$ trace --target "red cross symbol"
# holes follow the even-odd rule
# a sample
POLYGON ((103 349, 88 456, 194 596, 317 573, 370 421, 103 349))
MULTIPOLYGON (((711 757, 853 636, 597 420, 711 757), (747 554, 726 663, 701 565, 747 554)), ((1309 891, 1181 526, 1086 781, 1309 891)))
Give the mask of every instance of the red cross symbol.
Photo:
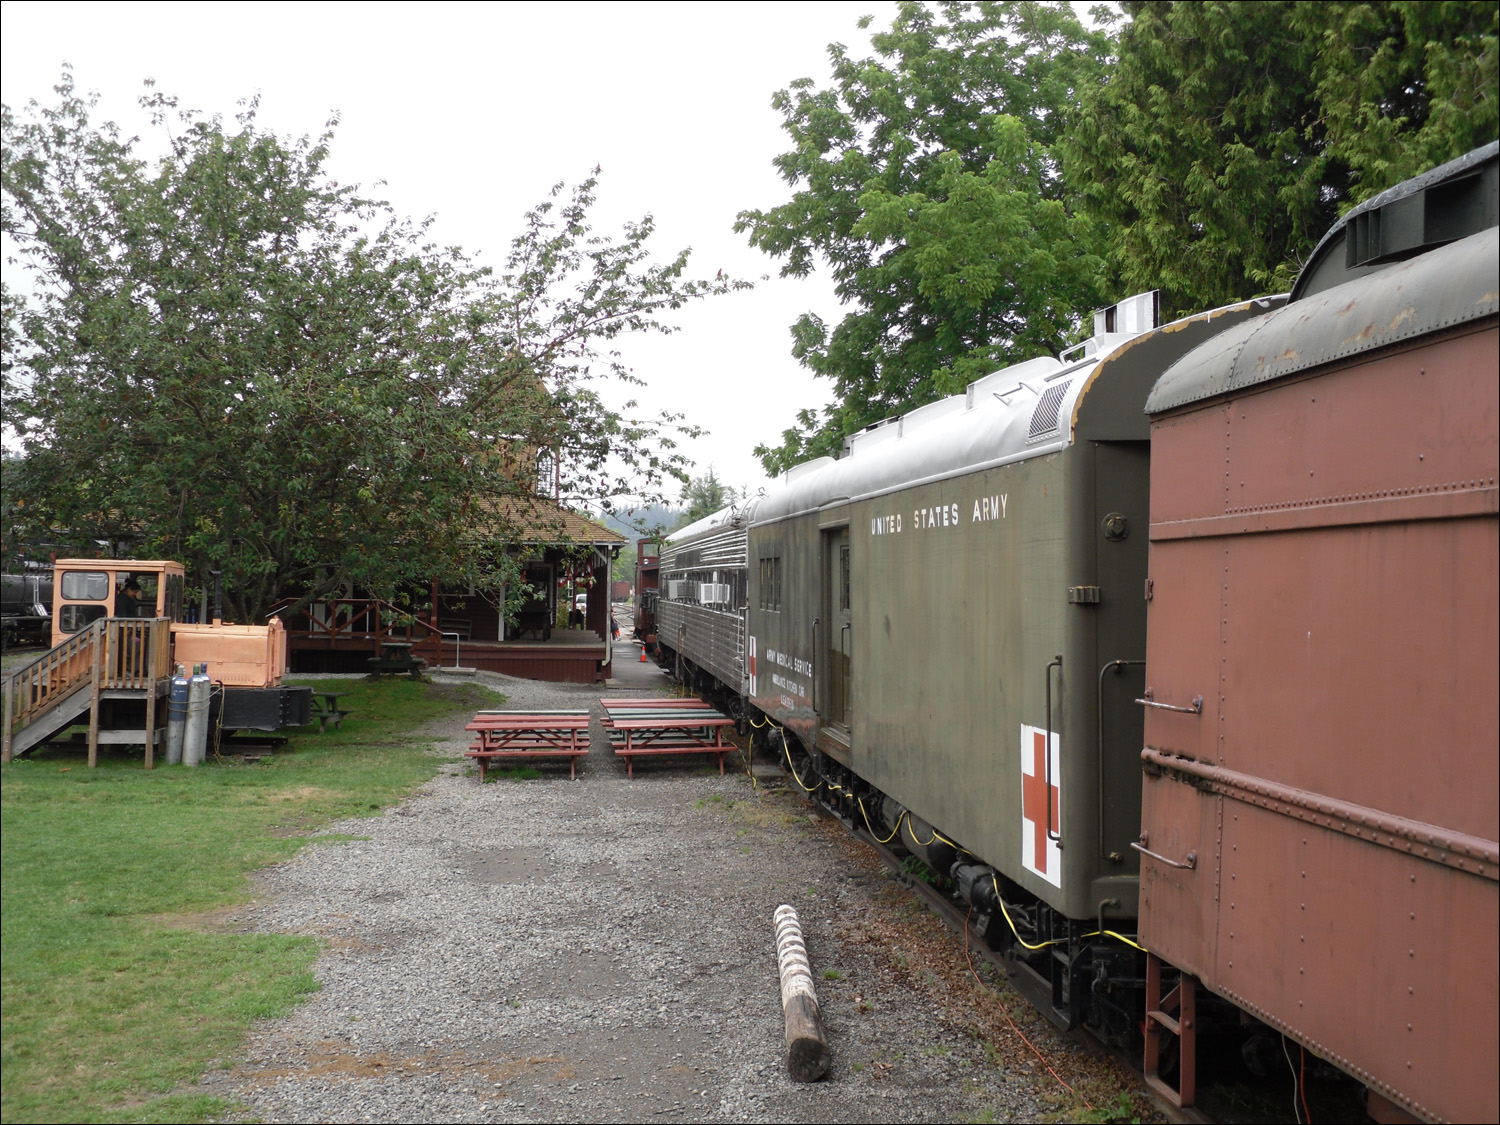
POLYGON ((1048 824, 1059 825, 1059 791, 1055 785, 1049 785, 1047 779, 1047 738, 1044 732, 1033 732, 1033 773, 1023 775, 1023 816, 1032 822, 1034 833, 1034 857, 1037 871, 1047 874, 1048 824), (1050 802, 1051 817, 1046 809, 1050 802))

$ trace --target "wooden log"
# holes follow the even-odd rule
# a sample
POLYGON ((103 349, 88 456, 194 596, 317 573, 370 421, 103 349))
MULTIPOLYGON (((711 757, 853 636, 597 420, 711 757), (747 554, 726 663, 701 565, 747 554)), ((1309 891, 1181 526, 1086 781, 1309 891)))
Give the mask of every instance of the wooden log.
POLYGON ((774 917, 785 1028, 786 1058, 789 1074, 794 1081, 811 1082, 825 1075, 830 1065, 831 1052, 822 1023, 809 963, 797 913, 791 905, 781 905, 775 912, 774 917))

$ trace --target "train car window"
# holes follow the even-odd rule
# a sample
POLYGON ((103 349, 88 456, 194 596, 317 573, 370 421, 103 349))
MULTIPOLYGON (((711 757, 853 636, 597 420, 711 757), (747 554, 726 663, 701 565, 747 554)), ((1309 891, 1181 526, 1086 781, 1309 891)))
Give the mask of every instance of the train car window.
POLYGON ((63 573, 61 587, 61 596, 64 600, 93 601, 104 601, 111 596, 110 575, 106 572, 70 571, 63 573))
POLYGON ((759 604, 762 610, 777 611, 781 608, 781 583, 782 561, 780 556, 766 556, 759 560, 760 591, 759 604))
MULTIPOLYGON (((93 604, 66 604, 61 607, 59 614, 59 629, 65 633, 73 633, 82 629, 94 620, 104 617, 107 611, 105 605, 93 604)), ((74 576, 68 573, 64 579, 74 576)))

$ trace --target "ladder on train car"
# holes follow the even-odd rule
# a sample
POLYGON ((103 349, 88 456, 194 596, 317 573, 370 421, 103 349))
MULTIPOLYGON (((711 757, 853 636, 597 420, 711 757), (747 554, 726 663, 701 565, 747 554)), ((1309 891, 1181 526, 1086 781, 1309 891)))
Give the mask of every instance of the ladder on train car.
POLYGON ((145 768, 153 768, 155 745, 161 733, 156 724, 157 702, 169 681, 171 645, 170 619, 99 618, 0 682, 0 708, 0 761, 7 763, 88 716, 89 729, 89 767, 96 767, 99 743, 145 744, 145 768), (145 701, 144 729, 100 730, 100 703, 107 699, 135 699, 145 701))

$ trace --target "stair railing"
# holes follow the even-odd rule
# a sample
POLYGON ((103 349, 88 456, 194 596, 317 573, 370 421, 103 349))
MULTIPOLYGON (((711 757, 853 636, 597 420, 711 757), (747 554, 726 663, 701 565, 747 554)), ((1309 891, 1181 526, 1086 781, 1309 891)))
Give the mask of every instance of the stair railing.
POLYGON ((91 681, 94 649, 104 635, 106 620, 100 618, 72 635, 40 657, 4 678, 2 691, 3 718, 0 722, 0 736, 4 736, 0 760, 10 762, 13 731, 26 726, 52 706, 91 681))

